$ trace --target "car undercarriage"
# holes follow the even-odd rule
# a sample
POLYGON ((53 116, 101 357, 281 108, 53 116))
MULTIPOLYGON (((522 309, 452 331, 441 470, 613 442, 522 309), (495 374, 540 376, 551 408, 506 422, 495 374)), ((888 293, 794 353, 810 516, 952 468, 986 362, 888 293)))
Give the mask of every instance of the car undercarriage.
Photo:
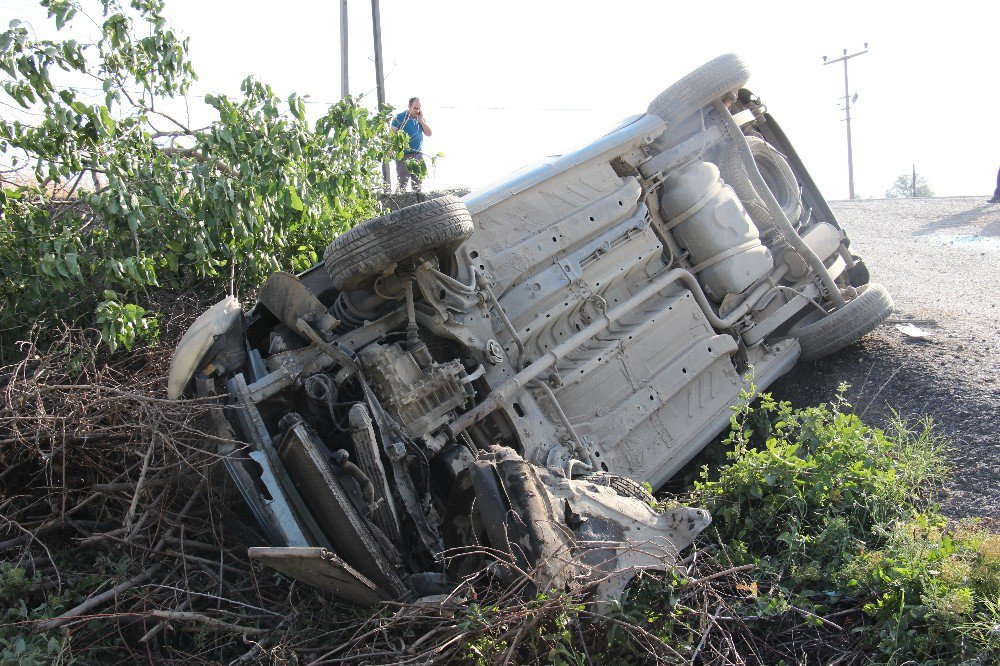
POLYGON ((820 358, 854 342, 890 316, 892 299, 869 275, 787 138, 759 98, 743 86, 750 75, 739 57, 729 54, 713 60, 670 87, 643 113, 589 144, 464 198, 434 198, 360 224, 332 241, 321 264, 298 276, 277 272, 266 281, 248 314, 229 296, 197 320, 176 349, 168 385, 169 396, 219 396, 220 455, 268 543, 250 550, 251 557, 346 600, 366 604, 452 593, 471 573, 488 569, 498 581, 526 580, 528 592, 587 587, 598 604, 617 599, 638 570, 667 570, 711 519, 705 510, 688 506, 659 510, 648 489, 658 489, 728 425, 732 406, 751 385, 763 389, 800 360, 820 358))

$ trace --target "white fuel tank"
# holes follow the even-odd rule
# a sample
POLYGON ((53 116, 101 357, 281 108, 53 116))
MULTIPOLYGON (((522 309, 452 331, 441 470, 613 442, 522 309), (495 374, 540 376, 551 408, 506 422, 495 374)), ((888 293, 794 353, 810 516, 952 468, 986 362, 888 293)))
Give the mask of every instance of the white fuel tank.
POLYGON ((689 252, 693 268, 708 296, 719 303, 728 294, 739 294, 773 269, 771 253, 760 242, 758 233, 733 189, 722 181, 719 169, 712 163, 696 162, 667 177, 664 182, 661 206, 666 230, 671 230, 678 244, 689 252))

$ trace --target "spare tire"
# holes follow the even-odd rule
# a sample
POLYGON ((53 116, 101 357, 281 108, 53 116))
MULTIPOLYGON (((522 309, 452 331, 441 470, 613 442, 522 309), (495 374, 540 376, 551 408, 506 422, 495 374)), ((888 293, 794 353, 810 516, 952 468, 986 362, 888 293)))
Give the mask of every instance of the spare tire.
POLYGON ((788 335, 797 339, 801 347, 800 360, 814 360, 834 353, 855 342, 884 322, 893 311, 893 301, 887 290, 881 284, 871 283, 858 290, 858 296, 840 308, 817 320, 800 322, 790 329, 788 335))
POLYGON ((649 104, 647 112, 661 118, 669 125, 680 121, 712 101, 722 98, 727 93, 741 88, 749 78, 749 69, 740 57, 732 52, 717 57, 691 72, 676 82, 659 95, 649 104))
MULTIPOLYGON (((803 206, 798 182, 786 158, 764 139, 754 136, 746 136, 746 140, 761 176, 791 224, 795 226, 802 214, 803 206)), ((774 223, 769 209, 754 187, 743 162, 743 155, 738 144, 734 140, 721 159, 720 170, 723 180, 733 188, 757 227, 762 230, 773 227, 774 223)))
POLYGON ((333 285, 342 291, 357 284, 365 278, 379 274, 401 260, 441 249, 467 239, 474 232, 470 212, 459 198, 450 195, 425 201, 367 221, 338 236, 325 250, 324 263, 333 285))

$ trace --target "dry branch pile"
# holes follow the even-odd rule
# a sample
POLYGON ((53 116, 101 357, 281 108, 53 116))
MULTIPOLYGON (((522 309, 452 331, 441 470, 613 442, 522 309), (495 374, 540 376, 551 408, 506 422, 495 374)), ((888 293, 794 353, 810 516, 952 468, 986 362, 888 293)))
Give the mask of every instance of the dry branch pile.
POLYGON ((763 638, 734 608, 750 588, 747 568, 717 562, 700 551, 688 557, 685 572, 671 586, 655 581, 636 592, 637 613, 620 612, 609 620, 594 616, 578 595, 542 595, 526 600, 515 588, 499 589, 485 570, 463 583, 451 598, 423 604, 389 604, 375 611, 336 605, 311 589, 250 563, 245 548, 263 542, 214 454, 218 438, 209 431, 211 402, 165 400, 165 378, 174 341, 204 305, 181 299, 170 317, 164 317, 161 345, 108 357, 98 347, 96 330, 66 329, 46 354, 27 346, 21 361, 0 370, 0 605, 9 607, 0 623, 0 648, 40 660, 207 662, 340 663, 521 662, 562 658, 570 662, 597 663, 613 657, 654 662, 763 663, 796 659, 804 647, 814 655, 851 655, 851 647, 829 640, 841 627, 789 613, 784 633, 763 638), (662 622, 650 622, 649 608, 662 607, 662 622))

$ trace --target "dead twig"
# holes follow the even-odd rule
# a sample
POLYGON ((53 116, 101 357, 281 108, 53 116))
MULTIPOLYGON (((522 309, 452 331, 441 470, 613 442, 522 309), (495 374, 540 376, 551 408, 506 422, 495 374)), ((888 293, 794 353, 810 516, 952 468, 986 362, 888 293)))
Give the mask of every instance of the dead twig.
POLYGON ((702 577, 685 581, 685 585, 692 586, 729 576, 733 574, 758 568, 756 564, 748 564, 744 565, 736 566, 702 577))

